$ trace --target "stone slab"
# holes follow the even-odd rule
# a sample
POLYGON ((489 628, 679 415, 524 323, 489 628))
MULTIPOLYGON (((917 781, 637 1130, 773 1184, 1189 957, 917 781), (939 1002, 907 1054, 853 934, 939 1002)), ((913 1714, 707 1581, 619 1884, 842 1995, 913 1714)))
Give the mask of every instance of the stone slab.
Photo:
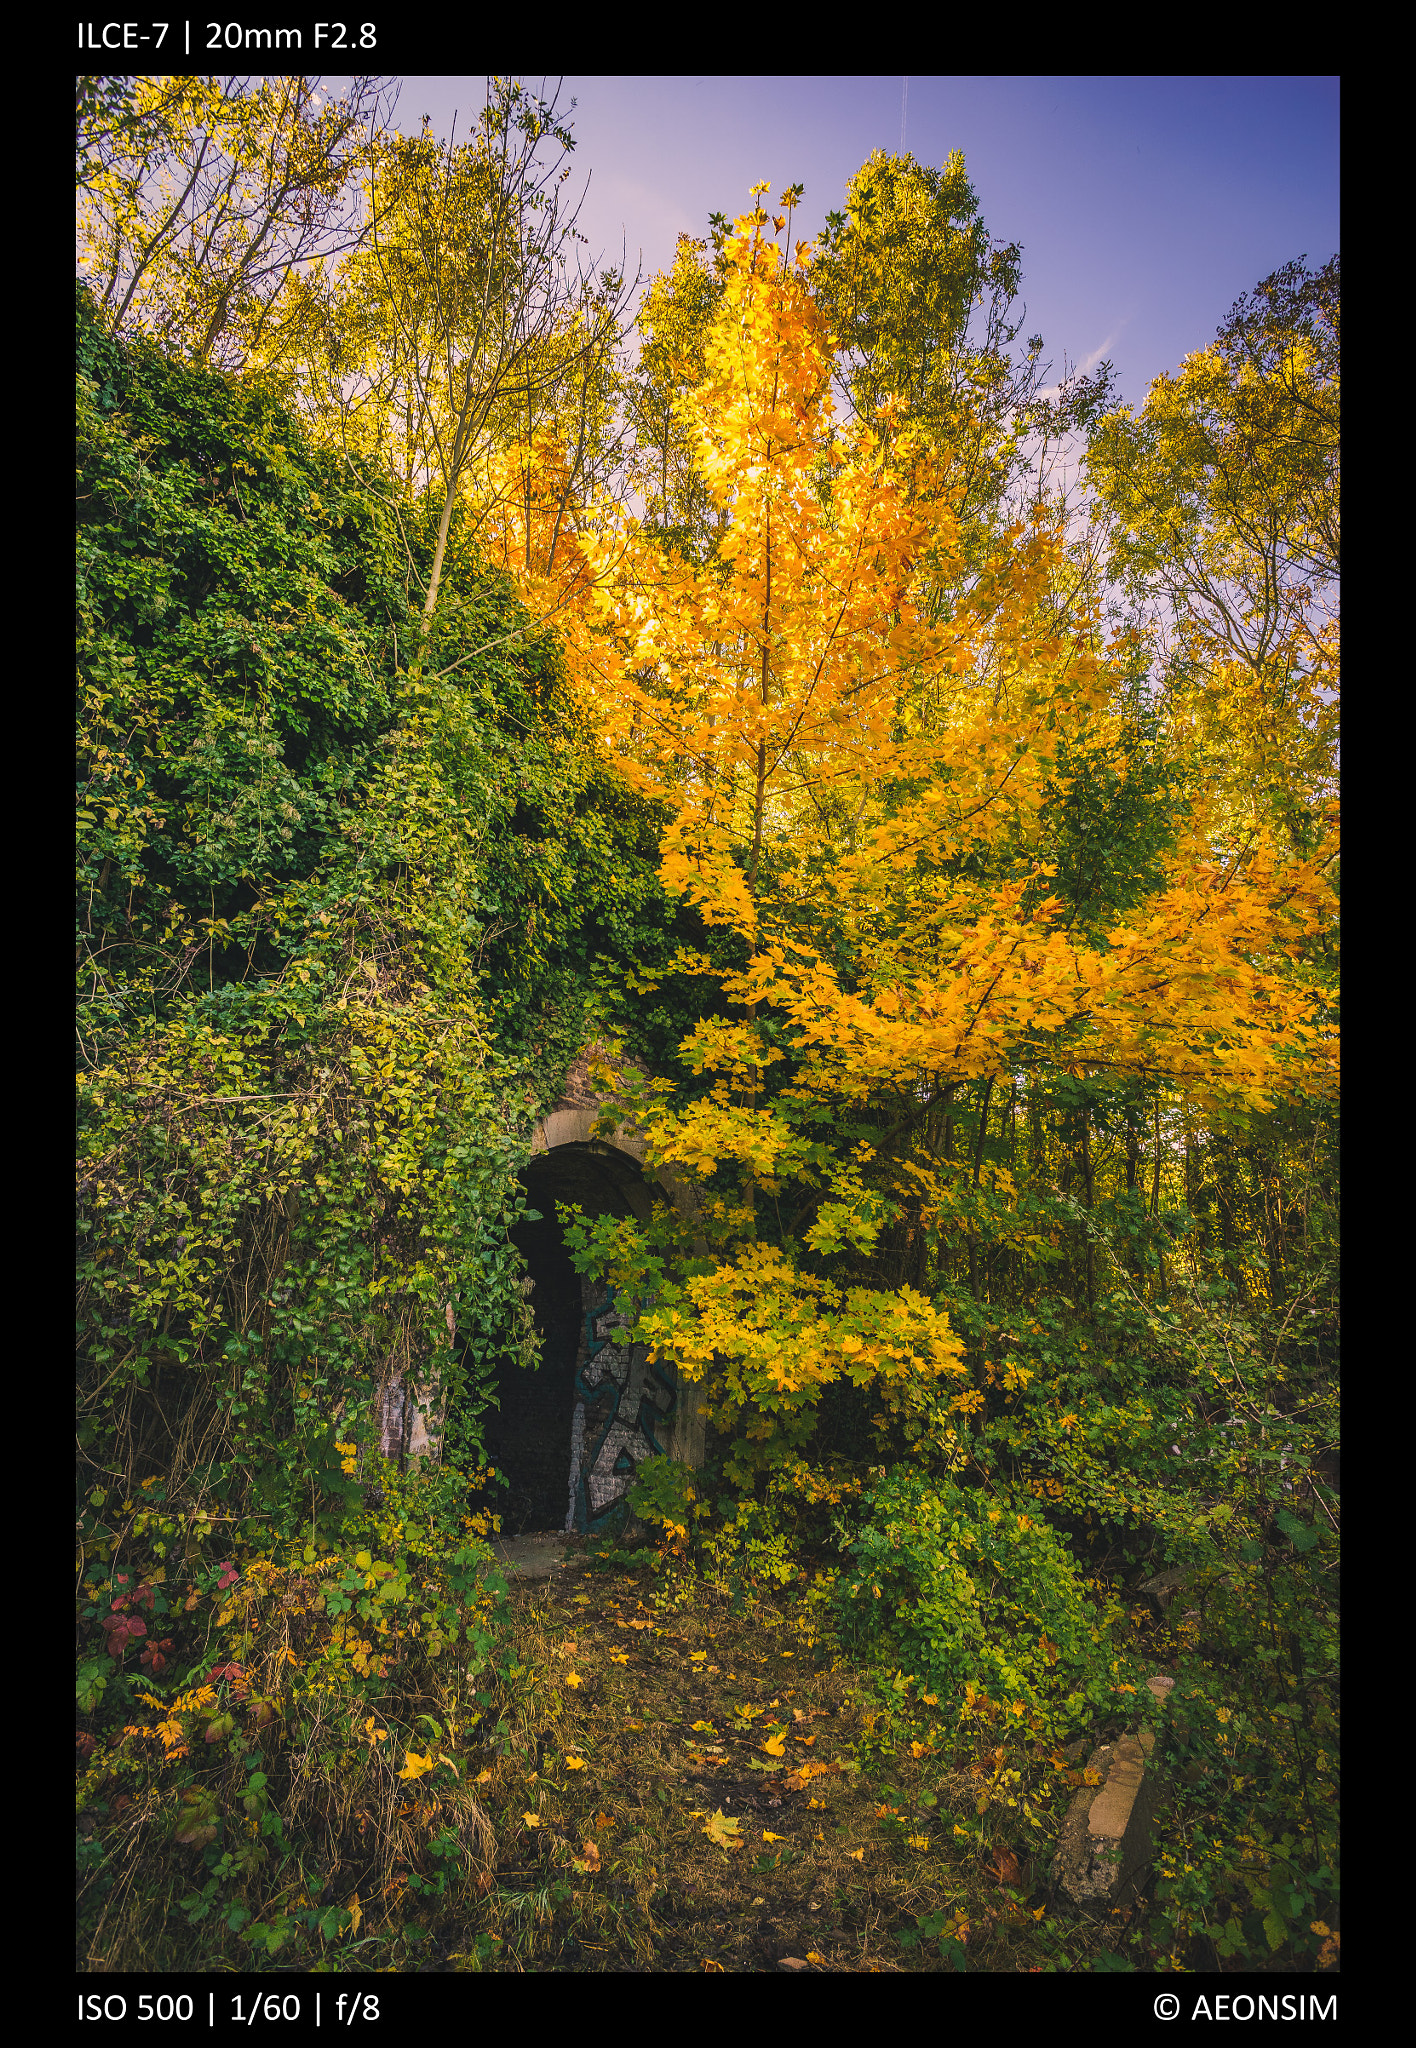
POLYGON ((1146 1728, 1095 1749, 1088 1766, 1100 1772, 1100 1784, 1079 1788, 1066 1817, 1053 1870, 1054 1885, 1073 1905, 1106 1910, 1118 1903, 1151 1860, 1155 1791, 1154 1775, 1146 1766, 1155 1739, 1151 1730, 1146 1728))
POLYGON ((1187 1588, 1193 1574, 1189 1567, 1168 1567, 1155 1574, 1137 1589, 1139 1596, 1147 1601, 1157 1621, 1164 1621, 1176 1594, 1187 1588))
POLYGON ((493 1538, 493 1546, 498 1562, 509 1577, 535 1579, 551 1577, 565 1568, 567 1539, 565 1532, 539 1532, 510 1537, 493 1538))

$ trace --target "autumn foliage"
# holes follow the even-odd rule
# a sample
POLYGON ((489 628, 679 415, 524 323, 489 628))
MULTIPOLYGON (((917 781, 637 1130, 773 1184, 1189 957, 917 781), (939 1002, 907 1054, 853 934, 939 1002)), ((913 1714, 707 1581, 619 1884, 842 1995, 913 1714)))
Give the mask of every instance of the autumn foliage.
MULTIPOLYGON (((84 1967, 172 1953, 270 1965, 384 1942, 402 1968, 446 1900, 474 1926, 478 1968, 544 1931, 628 1864, 609 1810, 560 1843, 534 1685, 495 1576, 499 1476, 484 1450, 485 1410, 540 1349, 519 1243, 534 1129, 587 1043, 609 1126, 632 1125, 677 1207, 556 1217, 574 1266, 607 1281, 708 1426, 702 1464, 641 1463, 612 1565, 679 1612, 771 1599, 800 1659, 851 1674, 852 1755, 812 1753, 807 1709, 737 1703, 735 1733, 807 1815, 852 1776, 911 1775, 914 1833, 893 1785, 868 1810, 922 1860, 915 1948, 960 1967, 970 1916, 925 1896, 957 1854, 992 1872, 1037 1950, 1045 1873, 1083 1749, 1152 1719, 1172 1804, 1137 1942, 1146 1967, 1333 1964, 1336 1881, 1338 266, 1277 271, 1136 411, 1115 404, 1108 366, 1045 400, 1039 341, 1011 360, 1020 251, 989 242, 962 164, 873 156, 816 242, 794 238, 800 187, 713 226, 646 289, 632 356, 620 273, 572 275, 567 116, 500 80, 471 142, 357 136, 374 82, 325 110, 307 87, 81 82, 81 244, 80 343, 79 1798, 84 1967), (1062 430, 1086 438, 1083 497, 1068 502, 1029 451, 1062 430), (564 1895, 508 1888, 530 1857, 558 1857, 564 1895), (180 172, 191 200, 170 235, 153 195, 180 172), (517 1842, 499 1841, 484 1788, 495 1780, 517 1842)), ((748 1841, 714 1791, 681 1839, 737 1869, 748 1841)), ((556 1714, 599 1701, 588 1657, 556 1649, 556 1714)), ((716 1724, 688 1721, 686 1769, 720 1768, 716 1724)), ((785 1868, 790 1844, 774 1826, 755 1868, 785 1868)))
MULTIPOLYGON (((1289 1094, 1331 1092, 1337 1051, 1317 993, 1295 963, 1331 913, 1332 818, 1303 858, 1263 819, 1237 834, 1218 795, 1197 786, 1156 847, 1149 874, 1104 916, 1083 917, 1058 889, 1048 830, 1075 777, 1127 784, 1136 714, 1135 648, 1082 603, 1059 621, 1053 597, 1069 566, 1063 526, 1044 510, 999 532, 996 553, 947 617, 925 604, 958 539, 947 460, 892 417, 890 443, 867 423, 839 424, 832 399, 832 336, 812 298, 810 247, 780 248, 759 205, 722 244, 720 296, 704 346, 704 376, 680 404, 719 526, 715 547, 702 560, 627 517, 593 522, 572 645, 575 673, 622 773, 665 806, 661 881, 739 943, 732 966, 692 962, 721 992, 684 1044, 683 1057, 707 1085, 689 1099, 638 1106, 655 1159, 708 1179, 730 1169, 740 1197, 720 1210, 715 1272, 691 1278, 643 1327, 694 1378, 728 1359, 717 1420, 737 1423, 747 1403, 782 1420, 842 1373, 893 1388, 963 1372, 943 1318, 907 1287, 843 1301, 818 1266, 844 1247, 867 1253, 890 1212, 871 1143, 832 1144, 831 1124, 890 1092, 919 1104, 1031 1070, 1161 1085, 1198 1111, 1262 1114, 1289 1094)), ((894 1187, 939 1214, 956 1198, 933 1157, 893 1145, 894 1187)))

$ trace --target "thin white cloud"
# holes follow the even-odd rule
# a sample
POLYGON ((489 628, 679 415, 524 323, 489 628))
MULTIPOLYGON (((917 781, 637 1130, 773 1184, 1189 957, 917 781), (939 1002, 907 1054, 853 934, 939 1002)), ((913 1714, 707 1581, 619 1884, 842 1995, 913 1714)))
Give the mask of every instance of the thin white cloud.
MULTIPOLYGON (((1072 367, 1072 375, 1083 375, 1105 358, 1127 323, 1124 319, 1106 338, 1102 343, 1072 367)), ((1059 395, 1062 386, 1057 384, 1039 391, 1037 395, 1040 399, 1051 399, 1059 395)))

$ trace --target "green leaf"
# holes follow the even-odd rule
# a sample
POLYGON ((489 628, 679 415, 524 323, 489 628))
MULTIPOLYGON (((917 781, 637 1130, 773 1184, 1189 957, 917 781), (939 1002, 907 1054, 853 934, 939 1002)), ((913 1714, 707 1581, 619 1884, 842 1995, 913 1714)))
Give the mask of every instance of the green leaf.
POLYGON ((1286 1508, 1280 1508, 1275 1518, 1277 1527, 1290 1538, 1299 1553, 1305 1553, 1314 1547, 1319 1540, 1320 1532, 1317 1526, 1303 1523, 1286 1508))

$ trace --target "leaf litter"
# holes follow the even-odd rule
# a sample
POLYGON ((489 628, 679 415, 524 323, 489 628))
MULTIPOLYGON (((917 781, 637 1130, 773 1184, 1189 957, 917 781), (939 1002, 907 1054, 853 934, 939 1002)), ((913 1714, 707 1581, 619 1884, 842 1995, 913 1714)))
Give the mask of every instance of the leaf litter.
POLYGON ((862 1674, 818 1655, 791 1600, 758 1599, 735 1615, 728 1600, 703 1585, 569 1570, 557 1580, 513 1584, 513 1668, 520 1674, 488 1736, 479 1783, 500 1846, 494 1885, 471 1927, 462 1912, 444 1933, 452 1968, 539 1970, 777 1971, 803 1959, 818 1972, 952 1969, 930 1942, 902 1947, 900 1934, 945 1908, 968 1933, 968 1967, 1009 1972, 1043 1963, 1038 1916, 1017 1913, 1029 1883, 1015 1850, 977 1816, 977 1783, 960 1773, 947 1778, 931 1738, 882 1752, 879 1706, 852 1698, 862 1674), (571 1763, 533 1817, 524 1801, 542 1757, 571 1763), (617 1649, 627 1624, 636 1630, 638 1655, 626 1665, 617 1649))

